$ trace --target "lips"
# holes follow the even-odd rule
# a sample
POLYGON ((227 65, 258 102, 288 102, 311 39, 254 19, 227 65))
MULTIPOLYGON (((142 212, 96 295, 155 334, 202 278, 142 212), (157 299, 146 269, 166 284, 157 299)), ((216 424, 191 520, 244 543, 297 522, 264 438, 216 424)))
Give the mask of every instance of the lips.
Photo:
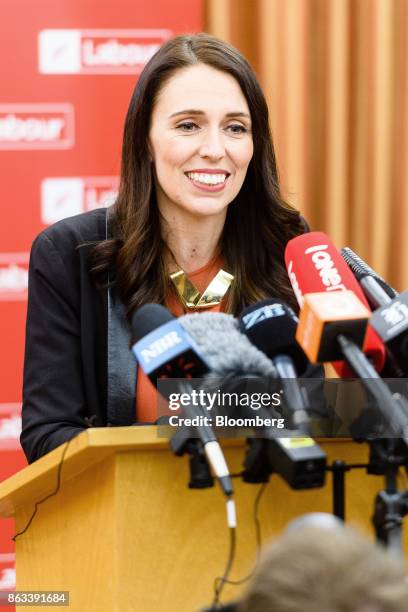
POLYGON ((194 173, 211 174, 221 174, 230 175, 230 172, 224 169, 219 168, 217 169, 207 169, 204 168, 200 169, 191 169, 185 172, 187 173, 191 173, 196 172, 194 173))
POLYGON ((197 188, 203 191, 212 192, 218 192, 224 189, 229 177, 229 174, 222 172, 216 174, 222 174, 226 177, 224 181, 212 184, 210 183, 206 183, 193 179, 194 175, 197 176, 197 174, 208 174, 206 173, 198 173, 192 172, 190 177, 186 172, 185 174, 186 178, 197 188))
POLYGON ((230 174, 226 171, 219 171, 215 172, 215 171, 210 172, 198 171, 187 171, 185 173, 188 178, 194 181, 211 185, 223 183, 230 174))

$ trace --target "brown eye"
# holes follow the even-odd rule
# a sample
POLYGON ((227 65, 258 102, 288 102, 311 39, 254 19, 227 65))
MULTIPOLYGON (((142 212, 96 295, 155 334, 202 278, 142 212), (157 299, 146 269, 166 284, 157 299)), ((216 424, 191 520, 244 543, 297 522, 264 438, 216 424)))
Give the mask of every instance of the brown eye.
POLYGON ((246 133, 247 131, 247 129, 243 126, 239 124, 230 124, 227 129, 231 129, 231 130, 233 134, 237 134, 246 133))
POLYGON ((195 127, 199 127, 193 122, 183 122, 176 127, 176 129, 181 129, 179 130, 189 132, 193 131, 194 126, 195 127))

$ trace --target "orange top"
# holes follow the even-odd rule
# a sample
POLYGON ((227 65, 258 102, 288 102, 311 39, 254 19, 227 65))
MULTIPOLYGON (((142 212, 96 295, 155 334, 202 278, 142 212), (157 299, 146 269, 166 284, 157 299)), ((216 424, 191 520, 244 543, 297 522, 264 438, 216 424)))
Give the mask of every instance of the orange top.
MULTIPOLYGON (((137 422, 146 423, 153 423, 156 421, 158 412, 157 403, 157 392, 154 386, 144 372, 141 367, 138 367, 137 380, 136 403, 136 418, 137 422)), ((188 276, 200 293, 202 294, 223 265, 223 260, 218 252, 206 265, 195 271, 188 274, 188 276)), ((223 300, 220 304, 204 309, 185 309, 175 291, 170 289, 167 295, 165 302, 166 307, 177 317, 194 312, 218 312, 223 311, 223 300)))

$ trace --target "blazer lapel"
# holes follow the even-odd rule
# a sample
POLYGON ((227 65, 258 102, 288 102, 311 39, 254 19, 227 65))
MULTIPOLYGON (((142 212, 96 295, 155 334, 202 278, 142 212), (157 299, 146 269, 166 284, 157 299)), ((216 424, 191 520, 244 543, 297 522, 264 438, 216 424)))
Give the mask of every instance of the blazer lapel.
POLYGON ((108 289, 108 336, 107 340, 108 364, 107 421, 112 425, 130 425, 136 422, 136 405, 135 400, 137 363, 130 349, 130 327, 126 317, 124 305, 112 291, 108 289))
MULTIPOLYGON (((111 289, 107 289, 108 324, 107 337, 107 424, 115 426, 135 424, 136 419, 136 386, 137 364, 130 347, 130 327, 126 317, 124 305, 111 289)), ((106 214, 105 237, 111 237, 110 225, 111 207, 109 207, 106 214)))

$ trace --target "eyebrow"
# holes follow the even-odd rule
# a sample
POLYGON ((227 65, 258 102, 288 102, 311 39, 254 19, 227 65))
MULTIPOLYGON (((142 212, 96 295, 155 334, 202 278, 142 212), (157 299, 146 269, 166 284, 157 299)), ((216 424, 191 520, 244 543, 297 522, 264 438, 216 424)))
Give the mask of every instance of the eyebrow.
MULTIPOLYGON (((185 110, 179 111, 170 115, 169 118, 175 117, 176 116, 185 114, 194 115, 204 115, 205 113, 206 112, 200 110, 194 109, 187 109, 185 110)), ((250 114, 240 111, 233 111, 235 112, 230 112, 225 115, 227 117, 236 117, 240 116, 250 118, 250 114)))

